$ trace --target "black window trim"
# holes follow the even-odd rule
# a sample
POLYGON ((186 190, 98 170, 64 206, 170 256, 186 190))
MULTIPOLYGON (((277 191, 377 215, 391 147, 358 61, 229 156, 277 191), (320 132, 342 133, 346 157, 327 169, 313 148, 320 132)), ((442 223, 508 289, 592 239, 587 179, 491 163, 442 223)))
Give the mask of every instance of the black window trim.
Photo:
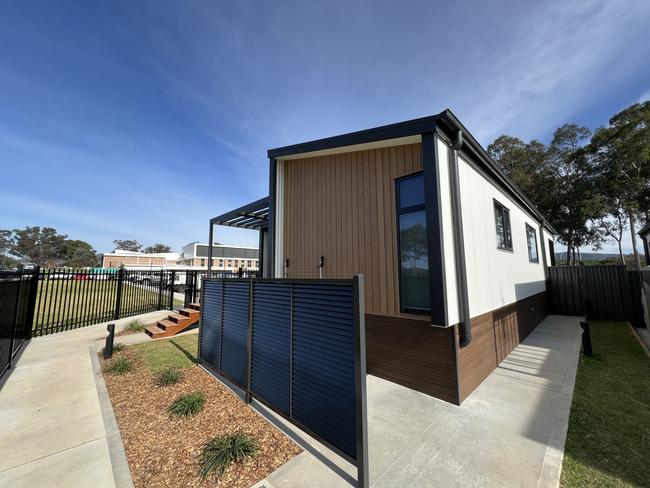
MULTIPOLYGON (((510 217, 510 209, 504 205, 496 199, 493 199, 493 215, 494 213, 494 207, 496 206, 500 207, 501 210, 506 212, 508 216, 508 226, 510 230, 510 246, 503 247, 499 246, 498 235, 497 236, 497 250, 512 253, 514 252, 513 246, 512 231, 512 225, 510 217)), ((496 215, 495 217, 495 232, 496 230, 496 215)))
MULTIPOLYGON (((431 303, 428 309, 405 307, 403 303, 402 282, 401 244, 400 233, 400 216, 404 214, 412 213, 420 211, 426 211, 426 197, 424 203, 401 208, 400 205, 400 183, 405 180, 422 176, 424 179, 423 170, 414 172, 395 178, 395 192, 396 214, 396 229, 398 280, 400 313, 406 313, 422 315, 427 315, 431 313, 431 303)), ((430 258, 427 254, 427 260, 430 258)))
POLYGON ((531 263, 540 263, 539 256, 539 249, 538 245, 537 232, 535 228, 527 223, 525 223, 526 235, 526 241, 528 253, 529 261, 531 263), (535 259, 531 259, 530 247, 528 246, 528 242, 529 230, 533 232, 534 242, 535 240, 535 246, 537 258, 535 259))

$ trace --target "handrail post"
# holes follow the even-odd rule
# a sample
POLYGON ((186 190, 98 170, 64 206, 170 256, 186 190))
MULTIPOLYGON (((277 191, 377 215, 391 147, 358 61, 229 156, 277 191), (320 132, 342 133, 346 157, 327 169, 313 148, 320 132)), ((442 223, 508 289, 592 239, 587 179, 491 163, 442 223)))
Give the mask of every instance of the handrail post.
POLYGON ((124 278, 124 267, 120 266, 118 273, 118 279, 116 297, 116 301, 114 315, 114 320, 118 320, 120 317, 121 302, 122 294, 122 289, 124 278))

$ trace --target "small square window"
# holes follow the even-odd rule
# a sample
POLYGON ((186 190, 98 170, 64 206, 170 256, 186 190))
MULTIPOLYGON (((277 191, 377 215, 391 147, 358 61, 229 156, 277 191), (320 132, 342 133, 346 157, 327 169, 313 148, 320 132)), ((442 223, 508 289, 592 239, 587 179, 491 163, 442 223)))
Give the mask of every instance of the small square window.
POLYGON ((512 242, 511 224, 510 221, 509 210, 494 199, 495 229, 496 227, 497 249, 513 251, 512 242))
POLYGON ((537 237, 536 232, 534 228, 527 224, 526 225, 526 231, 528 251, 529 261, 532 262, 538 263, 539 261, 537 245, 537 237))

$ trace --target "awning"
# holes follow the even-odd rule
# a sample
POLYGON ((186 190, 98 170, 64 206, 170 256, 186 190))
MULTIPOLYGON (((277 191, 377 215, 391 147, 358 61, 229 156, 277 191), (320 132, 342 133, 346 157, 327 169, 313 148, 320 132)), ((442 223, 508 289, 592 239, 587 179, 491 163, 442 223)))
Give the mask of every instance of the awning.
POLYGON ((263 198, 213 218, 209 221, 213 225, 219 225, 247 229, 260 230, 268 228, 269 206, 269 196, 263 198))

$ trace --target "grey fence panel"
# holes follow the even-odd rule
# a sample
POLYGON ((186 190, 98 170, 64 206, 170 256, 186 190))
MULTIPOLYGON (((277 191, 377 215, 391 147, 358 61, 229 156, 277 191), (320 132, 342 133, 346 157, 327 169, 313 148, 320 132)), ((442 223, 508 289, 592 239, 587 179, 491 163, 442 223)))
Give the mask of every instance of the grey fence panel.
POLYGON ((0 275, 0 378, 12 365, 13 359, 27 340, 31 337, 35 292, 35 286, 37 286, 37 276, 27 273, 3 271, 0 275))
POLYGON ((209 279, 205 281, 202 304, 200 364, 245 388, 247 401, 253 396, 357 465, 359 486, 368 487, 366 390, 365 383, 365 342, 363 302, 363 277, 356 277, 352 280, 304 280, 252 278, 248 280, 209 279), (223 301, 218 299, 218 290, 223 290, 223 301), (220 346, 221 354, 216 353, 220 346))
POLYGON ((313 285, 295 284, 294 289, 293 330, 293 346, 294 350, 293 375, 292 416, 295 420, 315 432, 353 458, 356 456, 355 416, 355 377, 354 373, 355 341, 354 299, 352 284, 341 285, 335 284, 313 285))
POLYGON ((223 301, 223 318, 221 350, 221 371, 227 375, 239 385, 246 385, 246 373, 248 361, 247 354, 248 321, 249 307, 249 283, 245 281, 227 281, 223 283, 224 288, 223 301))
POLYGON ((253 289, 251 391, 289 416, 290 414, 291 356, 291 329, 292 285, 269 282, 253 283, 253 289))
POLYGON ((222 312, 223 282, 210 281, 206 283, 203 291, 201 321, 200 350, 200 357, 206 361, 215 369, 220 369, 221 346, 222 322, 222 312))

